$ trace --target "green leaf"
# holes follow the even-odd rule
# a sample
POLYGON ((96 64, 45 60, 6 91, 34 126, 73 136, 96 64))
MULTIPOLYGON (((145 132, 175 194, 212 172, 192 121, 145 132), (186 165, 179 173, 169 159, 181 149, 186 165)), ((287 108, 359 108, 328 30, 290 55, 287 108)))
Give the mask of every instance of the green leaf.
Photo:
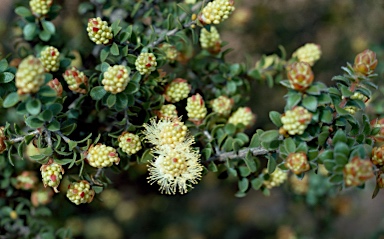
POLYGON ((51 120, 53 116, 52 111, 48 110, 45 110, 41 113, 40 113, 38 117, 40 120, 48 122, 51 121, 51 120))
POLYGON ((139 162, 137 163, 141 163, 144 164, 149 162, 152 161, 153 157, 150 150, 148 149, 143 152, 145 153, 143 153, 141 158, 138 157, 139 162))
POLYGON ((316 111, 317 107, 317 98, 313 96, 308 96, 304 98, 302 102, 302 106, 309 110, 309 111, 314 112, 316 111))
POLYGON ((106 101, 108 107, 110 108, 114 106, 116 102, 116 95, 114 94, 110 94, 107 99, 107 103, 106 101))
POLYGON ((258 147, 260 147, 260 144, 261 142, 258 134, 254 134, 252 137, 251 142, 249 146, 249 147, 253 148, 258 147))
POLYGON ((25 121, 25 122, 29 127, 34 129, 42 127, 44 123, 45 122, 38 119, 38 118, 34 116, 32 116, 28 117, 25 121))
POLYGON ((99 100, 103 98, 106 93, 107 93, 103 87, 104 86, 95 86, 97 87, 93 87, 90 93, 91 97, 95 100, 99 100))
POLYGON ((335 146, 338 142, 342 142, 345 143, 347 142, 347 138, 345 133, 346 132, 341 129, 339 129, 334 136, 332 140, 332 141, 335 146))
POLYGON ((110 50, 110 53, 115 56, 118 56, 120 52, 119 51, 118 45, 115 43, 113 43, 110 50))
POLYGON ((239 166, 239 172, 241 177, 245 177, 249 176, 251 172, 250 171, 248 167, 244 166, 239 166))
POLYGON ((330 124, 332 123, 333 119, 333 114, 331 110, 326 108, 327 109, 322 110, 321 113, 320 120, 325 123, 330 124))
POLYGON ((253 189, 255 190, 259 190, 261 186, 262 186, 264 181, 263 178, 256 178, 252 180, 251 179, 251 184, 253 189))
POLYGON ((279 131, 277 130, 271 130, 263 132, 260 136, 261 141, 264 142, 270 142, 277 139, 279 136, 279 131))
POLYGON ((120 22, 120 20, 116 21, 114 21, 111 26, 113 32, 113 36, 115 36, 119 33, 122 28, 122 27, 119 26, 120 22))
POLYGON ((13 92, 9 94, 8 94, 4 100, 3 103, 3 107, 5 108, 9 108, 15 105, 19 102, 19 94, 18 96, 17 92, 13 92))
POLYGON ((189 14, 189 16, 193 14, 192 10, 191 12, 189 5, 188 7, 188 4, 184 3, 178 3, 177 6, 183 10, 181 11, 184 11, 188 16, 189 14))
POLYGON ((40 113, 42 104, 41 104, 40 100, 36 99, 31 99, 33 100, 29 100, 26 104, 26 108, 29 114, 30 113, 32 115, 36 115, 40 113))
POLYGON ((52 112, 53 116, 54 116, 60 113, 63 107, 62 105, 58 103, 55 103, 50 105, 46 108, 48 109, 52 112))
POLYGON ((14 78, 14 74, 13 74, 9 72, 3 72, 1 73, 0 74, 0 83, 6 83, 11 82, 14 78))
POLYGON ((7 70, 8 66, 8 63, 6 59, 5 58, 1 60, 0 61, 0 72, 5 72, 3 71, 7 70))
POLYGON ((124 89, 124 93, 128 94, 132 94, 136 93, 139 89, 140 87, 139 83, 136 82, 131 80, 131 82, 130 80, 125 90, 124 89))
POLYGON ((342 142, 341 143, 340 141, 336 143, 334 150, 335 157, 336 157, 336 153, 346 155, 344 156, 349 156, 350 151, 349 147, 346 143, 342 142))
POLYGON ((20 6, 16 8, 15 11, 16 14, 22 17, 27 17, 32 16, 32 15, 31 11, 27 8, 23 6, 20 6))
POLYGON ((337 183, 342 183, 343 181, 343 175, 341 174, 335 174, 329 178, 329 181, 332 183, 339 184, 337 183))
POLYGON ((60 130, 60 123, 56 120, 51 121, 47 126, 47 129, 51 131, 56 131, 60 130))
POLYGON ((242 178, 242 179, 238 181, 238 185, 240 193, 241 192, 246 192, 249 186, 249 182, 247 178, 242 178))
POLYGON ((297 93, 296 93, 289 95, 287 99, 287 103, 285 109, 290 110, 295 106, 301 101, 301 94, 297 93))
POLYGON ((39 34, 39 38, 43 41, 48 41, 51 37, 52 34, 48 31, 44 30, 42 31, 40 31, 39 34))
POLYGON ((215 163, 211 161, 208 166, 208 170, 212 172, 217 172, 218 170, 218 169, 215 163))
POLYGON ((249 151, 244 159, 244 161, 249 169, 252 173, 257 171, 257 166, 251 152, 249 151))
POLYGON ((61 132, 65 135, 69 135, 76 129, 77 125, 78 124, 74 123, 69 125, 68 125, 61 128, 61 132))
POLYGON ((283 125, 281 121, 281 114, 278 112, 276 111, 272 111, 269 113, 269 117, 272 122, 272 123, 276 125, 276 127, 281 127, 283 125))
POLYGON ((41 20, 41 23, 43 27, 43 29, 51 34, 55 34, 55 27, 53 23, 49 21, 41 20))
POLYGON ((274 158, 271 156, 266 156, 268 159, 267 167, 268 171, 269 174, 273 173, 275 171, 277 164, 275 158, 274 158))
POLYGON ((109 54, 109 50, 108 52, 107 48, 103 48, 100 53, 100 61, 103 62, 106 60, 109 54))
POLYGON ((115 106, 117 110, 123 110, 127 107, 128 103, 128 99, 126 95, 123 93, 118 93, 120 94, 116 94, 116 102, 115 106))
POLYGON ((46 97, 55 97, 57 96, 57 92, 53 89, 47 85, 43 86, 42 86, 39 91, 38 90, 39 95, 46 97))
POLYGON ((284 145, 287 151, 287 153, 294 153, 296 150, 296 145, 293 139, 291 138, 286 138, 284 141, 284 145))
POLYGON ((227 124, 226 124, 224 128, 225 132, 229 135, 233 135, 236 131, 236 126, 230 123, 229 123, 227 124))
POLYGON ((68 145, 70 150, 73 151, 73 149, 77 146, 77 142, 75 141, 69 140, 71 141, 67 142, 68 145))

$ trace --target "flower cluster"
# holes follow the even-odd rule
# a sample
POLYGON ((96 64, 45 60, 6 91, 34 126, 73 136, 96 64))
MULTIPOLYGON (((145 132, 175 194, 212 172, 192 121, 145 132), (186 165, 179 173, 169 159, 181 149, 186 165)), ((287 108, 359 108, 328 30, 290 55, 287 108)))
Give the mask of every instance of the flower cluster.
POLYGON ((53 0, 30 0, 29 3, 31 10, 34 15, 39 16, 45 15, 49 12, 50 8, 53 3, 53 0))
POLYGON ((102 81, 105 90, 112 93, 112 94, 116 94, 123 91, 126 87, 130 79, 129 77, 129 73, 126 67, 122 65, 115 65, 112 67, 113 66, 108 67, 107 71, 105 71, 103 75, 104 77, 102 81))
POLYGON ((41 166, 40 170, 41 170, 42 179, 44 184, 44 187, 48 186, 53 187, 53 188, 56 193, 58 192, 57 188, 59 185, 62 178, 62 174, 64 174, 64 170, 62 166, 50 160, 47 164, 41 166))
MULTIPOLYGON (((278 187, 279 186, 287 180, 288 175, 287 171, 285 171, 279 168, 276 168, 274 172, 271 174, 269 176, 268 180, 264 180, 264 182, 263 183, 266 188, 270 189, 274 187, 278 187)), ((267 174, 268 172, 269 171, 265 168, 263 171, 264 174, 267 174)))
POLYGON ((98 143, 100 144, 90 146, 88 150, 86 159, 91 166, 97 168, 101 168, 108 167, 112 166, 113 163, 118 164, 119 164, 120 159, 117 152, 115 151, 117 150, 112 147, 108 146, 98 143))
POLYGON ((366 76, 372 74, 376 67, 377 67, 378 61, 376 57, 376 53, 368 49, 367 49, 362 52, 358 54, 355 58, 353 67, 355 71, 356 72, 366 76))
POLYGON ((175 78, 171 83, 166 86, 166 89, 164 95, 165 99, 169 102, 174 103, 178 102, 188 97, 189 93, 190 93, 191 87, 187 82, 185 79, 179 78, 175 78))
POLYGON ((207 50, 214 54, 219 53, 221 49, 221 41, 219 33, 215 27, 214 26, 210 26, 210 31, 206 30, 208 29, 202 28, 200 35, 200 39, 199 37, 200 43, 202 48, 207 50))
POLYGON ((198 124, 204 119, 207 113, 207 108, 205 107, 205 103, 201 95, 197 93, 198 94, 196 94, 192 96, 187 99, 187 103, 186 110, 188 113, 189 120, 198 124))
POLYGON ((122 150, 124 152, 128 154, 128 155, 132 155, 135 154, 142 148, 141 143, 139 136, 132 133, 124 132, 118 137, 119 146, 122 150))
POLYGON ((308 43, 303 46, 299 48, 294 52, 292 56, 297 58, 299 62, 303 62, 307 63, 311 66, 313 66, 316 61, 320 59, 322 53, 319 45, 312 43, 308 43))
POLYGON ((288 67, 287 73, 288 79, 292 89, 299 91, 304 91, 312 84, 314 77, 314 75, 309 64, 304 62, 296 62, 298 63, 294 63, 289 66, 288 67))
POLYGON ((56 48, 52 46, 49 46, 45 48, 40 52, 40 58, 39 58, 43 65, 45 69, 45 71, 50 72, 54 72, 58 71, 60 65, 60 61, 59 56, 60 58, 60 53, 57 48, 56 48))
POLYGON ((173 63, 176 59, 178 55, 178 52, 176 48, 170 44, 168 43, 164 43, 160 45, 159 48, 164 52, 167 59, 170 63, 173 63))
POLYGON ((148 74, 156 70, 156 68, 157 64, 155 55, 152 53, 141 53, 137 58, 135 62, 136 70, 142 75, 148 74))
POLYGON ((363 160, 356 156, 347 164, 345 166, 343 170, 344 176, 344 181, 346 186, 358 186, 362 184, 367 180, 373 177, 374 176, 373 172, 372 163, 368 160, 363 160))
POLYGON ((151 119, 150 124, 144 124, 145 132, 144 130, 145 139, 155 146, 152 151, 154 158, 149 164, 148 168, 149 174, 148 180, 150 184, 157 183, 160 187, 160 192, 168 194, 175 194, 178 192, 182 194, 187 193, 189 189, 193 188, 192 184, 197 184, 201 177, 203 168, 199 160, 200 154, 191 146, 194 142, 193 138, 187 134, 187 127, 177 118, 162 118, 157 123, 155 119, 151 119))
POLYGON ((161 109, 157 112, 159 118, 177 118, 178 116, 178 114, 176 106, 173 104, 165 104, 167 105, 162 105, 161 109))
POLYGON ((96 17, 98 18, 92 18, 88 20, 87 32, 90 39, 91 40, 97 44, 101 45, 102 44, 108 44, 113 37, 112 30, 113 29, 107 25, 109 24, 105 21, 102 21, 100 17, 96 17))
POLYGON ((210 106, 211 104, 212 111, 224 116, 225 116, 229 115, 232 109, 234 103, 233 99, 231 99, 225 96, 219 96, 219 97, 214 99, 210 101, 210 106))
POLYGON ((302 173, 309 170, 310 168, 310 166, 308 162, 307 156, 306 154, 302 152, 297 152, 299 153, 292 153, 287 156, 285 164, 287 168, 291 170, 293 173, 298 174, 302 173))
POLYGON ((308 112, 308 110, 300 106, 297 106, 292 109, 287 111, 282 115, 281 120, 283 124, 282 129, 286 132, 291 135, 302 135, 310 122, 312 118, 312 114, 308 112))
POLYGON ((86 88, 88 84, 88 79, 86 75, 85 74, 74 67, 71 68, 66 70, 64 74, 63 75, 64 80, 67 82, 68 86, 68 87, 71 91, 83 94, 87 93, 87 89, 86 88))
POLYGON ((69 200, 77 205, 84 203, 88 203, 92 202, 95 192, 91 187, 88 181, 84 180, 80 181, 71 183, 68 187, 67 193, 66 195, 69 200))
POLYGON ((218 24, 220 23, 229 17, 229 16, 235 9, 233 0, 215 0, 213 1, 208 3, 202 10, 199 16, 199 19, 202 24, 218 24))
POLYGON ((252 113, 252 110, 248 107, 240 107, 229 117, 228 122, 229 123, 233 123, 231 124, 237 125, 241 124, 246 127, 250 127, 254 122, 256 119, 256 115, 252 113))
POLYGON ((45 76, 44 74, 45 70, 43 65, 41 61, 37 58, 31 55, 21 61, 21 62, 16 73, 16 78, 15 82, 18 89, 18 93, 19 95, 31 93, 36 93, 44 83, 45 76))

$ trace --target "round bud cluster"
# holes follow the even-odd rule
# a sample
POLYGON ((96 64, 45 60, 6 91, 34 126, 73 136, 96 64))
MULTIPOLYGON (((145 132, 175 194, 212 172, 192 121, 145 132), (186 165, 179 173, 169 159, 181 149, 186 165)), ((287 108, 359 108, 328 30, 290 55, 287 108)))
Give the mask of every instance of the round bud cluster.
POLYGON ((129 77, 129 73, 126 67, 122 65, 115 65, 112 67, 113 66, 108 67, 107 71, 105 71, 103 75, 105 77, 102 81, 105 90, 112 93, 112 94, 116 94, 123 91, 126 87, 130 79, 129 77))
POLYGON ((47 85, 55 91, 57 95, 58 96, 60 97, 62 95, 63 89, 62 85, 58 79, 56 78, 52 80, 47 83, 47 85))
POLYGON ((210 31, 206 30, 208 29, 202 28, 200 35, 200 39, 199 37, 200 43, 202 48, 207 50, 215 54, 219 53, 221 49, 221 41, 219 33, 215 27, 214 26, 210 26, 210 31))
POLYGON ((2 154, 7 148, 6 143, 5 145, 5 140, 7 139, 5 135, 5 128, 6 127, 2 126, 0 128, 0 154, 2 154))
POLYGON ((102 21, 100 17, 96 17, 98 18, 92 18, 88 20, 88 24, 87 29, 88 35, 91 41, 95 42, 97 44, 108 44, 113 37, 112 30, 113 29, 107 25, 109 24, 105 21, 102 21))
POLYGON ((164 95, 165 99, 169 102, 174 103, 178 102, 188 97, 189 93, 190 93, 191 87, 187 82, 186 80, 181 78, 178 78, 174 80, 168 85, 166 87, 164 95))
POLYGON ((293 53, 293 57, 295 57, 297 58, 299 62, 305 62, 309 64, 311 66, 313 66, 316 61, 320 59, 322 53, 319 45, 312 43, 308 43, 303 46, 299 48, 293 53))
POLYGON ((90 203, 93 199, 95 193, 93 189, 91 189, 89 182, 85 180, 81 180, 83 181, 75 182, 71 183, 68 187, 68 190, 66 195, 68 199, 72 202, 77 205, 84 203, 90 203))
POLYGON ((294 174, 292 174, 289 179, 290 186, 293 192, 297 194, 302 195, 307 193, 309 188, 309 175, 307 174, 302 178, 301 179, 297 176, 294 174))
POLYGON ((52 46, 49 46, 45 48, 40 52, 40 58, 39 58, 42 63, 44 67, 46 72, 54 72, 58 71, 60 64, 60 58, 59 60, 60 53, 57 48, 56 48, 52 46))
POLYGON ((24 171, 19 175, 17 176, 15 181, 13 181, 13 185, 16 189, 29 190, 34 189, 38 181, 38 179, 35 172, 33 171, 24 171))
POLYGON ((179 118, 161 118, 156 124, 156 120, 153 118, 151 121, 151 125, 145 124, 144 126, 146 130, 145 138, 151 143, 157 146, 169 145, 174 148, 176 145, 185 141, 188 132, 188 128, 184 124, 179 118))
POLYGON ((91 166, 97 168, 101 168, 108 167, 112 166, 113 163, 118 164, 119 164, 120 159, 117 152, 115 151, 117 150, 112 147, 108 146, 100 143, 96 145, 92 145, 88 150, 86 159, 91 166))
POLYGON ((158 116, 161 118, 176 118, 178 117, 178 113, 175 105, 171 104, 165 104, 167 105, 163 105, 158 113, 158 116))
POLYGON ((142 148, 141 143, 139 136, 131 133, 125 132, 123 132, 118 138, 119 143, 119 147, 121 148, 123 152, 128 153, 126 154, 131 155, 135 154, 142 148))
POLYGON ((18 88, 18 93, 19 95, 31 93, 36 93, 44 83, 45 77, 44 73, 45 73, 44 67, 40 60, 31 55, 21 61, 17 70, 15 78, 16 87, 18 88))
POLYGON ((363 160, 356 156, 349 163, 345 165, 343 170, 344 176, 344 181, 346 186, 358 186, 362 184, 367 180, 374 176, 373 172, 372 163, 368 160, 363 160))
POLYGON ((34 207, 37 207, 42 205, 46 205, 52 201, 52 198, 53 194, 52 190, 43 188, 39 188, 39 189, 32 191, 31 196, 31 202, 34 207))
POLYGON ((194 95, 188 98, 187 101, 186 111, 188 112, 188 116, 190 121, 197 123, 201 122, 205 117, 207 113, 207 107, 206 109, 204 100, 201 95, 197 93, 197 94, 194 95))
POLYGON ((47 163, 49 164, 43 165, 42 165, 40 169, 44 186, 45 187, 49 186, 53 188, 56 193, 58 192, 57 188, 59 185, 62 178, 62 174, 64 174, 64 170, 62 166, 59 164, 52 162, 47 163))
POLYGON ((378 128, 380 129, 378 133, 375 135, 374 136, 375 141, 378 142, 384 142, 384 118, 382 118, 378 120, 372 120, 371 122, 371 126, 372 128, 376 127, 374 128, 378 128))
MULTIPOLYGON (((277 167, 273 173, 269 175, 269 179, 264 181, 263 183, 266 188, 270 189, 274 187, 278 187, 279 186, 286 181, 288 174, 287 172, 277 167)), ((265 168, 263 171, 264 175, 268 173, 268 169, 265 168)))
POLYGON ((300 91, 304 91, 305 90, 312 84, 314 77, 314 75, 309 64, 304 62, 296 62, 288 66, 287 73, 288 79, 290 83, 292 89, 300 91))
POLYGON ((287 168, 291 170, 293 173, 298 174, 302 173, 309 170, 310 168, 310 166, 307 159, 307 155, 306 154, 302 152, 297 152, 299 153, 291 153, 287 156, 285 164, 287 168))
POLYGON ((83 94, 85 94, 87 93, 87 89, 86 88, 88 84, 88 79, 83 72, 80 71, 74 67, 67 69, 63 75, 64 80, 67 82, 68 86, 68 87, 71 91, 83 94))
POLYGON ((203 9, 199 16, 199 19, 202 24, 218 24, 229 17, 229 16, 235 9, 234 4, 234 0, 215 0, 213 1, 208 3, 203 9))
POLYGON ((30 0, 29 3, 31 10, 33 14, 38 16, 45 15, 49 12, 50 8, 53 3, 53 0, 30 0))
POLYGON ((291 110, 289 110, 282 115, 281 120, 283 124, 282 128, 286 131, 291 135, 302 135, 310 122, 312 118, 312 114, 310 113, 304 108, 300 106, 296 106, 291 110))
POLYGON ((344 109, 348 112, 353 115, 358 111, 358 108, 354 106, 345 106, 344 109))
POLYGON ((376 53, 368 49, 367 49, 362 52, 358 54, 355 58, 353 67, 356 73, 359 73, 366 76, 373 73, 373 72, 377 66, 378 62, 377 58, 376 57, 376 53))
POLYGON ((212 108, 212 111, 225 116, 229 115, 232 109, 234 103, 233 99, 231 99, 225 96, 219 96, 219 97, 210 101, 210 104, 212 108))
POLYGON ((229 123, 231 123, 235 125, 241 124, 245 126, 245 127, 249 127, 253 124, 256 119, 255 113, 254 115, 249 107, 240 107, 229 117, 228 122, 229 123))
POLYGON ((377 166, 383 166, 384 164, 384 145, 383 145, 379 147, 374 147, 372 150, 372 154, 371 159, 372 163, 377 166))
POLYGON ((153 71, 157 70, 156 69, 157 64, 155 55, 152 53, 141 53, 138 57, 135 62, 136 70, 142 75, 150 73, 153 71))
POLYGON ((164 43, 159 46, 162 51, 164 51, 165 54, 168 61, 172 63, 175 61, 178 55, 178 52, 176 48, 170 44, 166 43, 164 43))

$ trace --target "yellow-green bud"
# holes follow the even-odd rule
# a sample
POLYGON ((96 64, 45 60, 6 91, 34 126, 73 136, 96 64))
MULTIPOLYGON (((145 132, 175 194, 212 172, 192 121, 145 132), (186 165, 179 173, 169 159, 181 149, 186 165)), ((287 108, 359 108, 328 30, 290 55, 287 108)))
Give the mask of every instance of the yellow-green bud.
POLYGON ((109 43, 113 37, 112 30, 113 29, 107 25, 109 24, 105 21, 102 21, 100 17, 96 17, 98 18, 92 18, 88 20, 88 24, 87 29, 88 35, 91 41, 95 42, 97 44, 104 44, 104 45, 109 43))
POLYGON ((211 2, 210 2, 204 7, 199 16, 199 19, 202 24, 218 24, 228 18, 231 13, 235 10, 234 4, 234 0, 215 0, 211 2))
POLYGON ((249 127, 254 123, 256 119, 256 115, 252 113, 252 110, 248 107, 240 107, 233 113, 232 114, 228 120, 228 123, 231 123, 235 125, 241 124, 245 126, 245 127, 249 127))
POLYGON ((225 96, 219 96, 219 97, 210 101, 211 107, 212 107, 212 111, 225 116, 229 115, 232 109, 234 103, 233 99, 231 99, 225 96))
POLYGON ((356 73, 359 73, 366 76, 373 73, 373 72, 377 66, 378 62, 377 58, 376 57, 376 53, 368 49, 367 49, 362 52, 358 54, 355 58, 354 65, 353 67, 356 73))
POLYGON ((173 103, 179 102, 179 101, 184 99, 187 98, 190 92, 191 87, 187 82, 186 80, 181 78, 178 78, 174 80, 168 85, 167 84, 164 95, 166 101, 173 103))
POLYGON ((212 53, 215 54, 219 53, 221 49, 221 41, 219 33, 215 27, 213 26, 211 26, 209 32, 207 29, 203 28, 201 29, 200 36, 199 40, 202 48, 207 50, 212 53))
POLYGON ((291 170, 293 173, 298 174, 302 173, 309 170, 310 168, 310 166, 307 159, 307 155, 306 154, 302 152, 297 152, 299 153, 292 153, 287 156, 285 164, 287 168, 291 170))
POLYGON ((299 48, 293 53, 293 57, 297 57, 298 61, 301 62, 305 62, 309 64, 311 66, 313 66, 315 62, 319 59, 320 59, 322 53, 319 45, 312 43, 308 43, 303 46, 299 48))
POLYGON ((202 121, 205 117, 207 113, 207 108, 205 107, 205 103, 201 95, 197 93, 198 94, 196 94, 192 96, 187 99, 187 103, 186 110, 188 113, 189 120, 198 124, 202 122, 202 121))
POLYGON ((156 68, 157 64, 155 55, 152 53, 141 53, 138 57, 135 62, 136 70, 142 75, 148 74, 156 70, 156 68))
POLYGON ((83 72, 82 72, 78 70, 74 67, 69 68, 71 69, 67 69, 63 75, 64 80, 67 82, 68 86, 68 87, 71 91, 84 94, 87 93, 87 89, 86 88, 88 84, 88 79, 83 72))
POLYGON ((86 159, 91 166, 97 168, 101 168, 108 167, 112 166, 113 163, 117 165, 119 164, 120 159, 117 152, 115 151, 117 150, 112 147, 108 146, 100 143, 96 145, 92 145, 88 150, 86 159))
POLYGON ((312 114, 310 113, 304 108, 300 106, 296 106, 291 110, 289 110, 282 115, 281 120, 283 124, 282 128, 286 131, 291 135, 302 135, 310 122, 312 118, 312 114))
POLYGON ((347 164, 345 166, 343 171, 344 175, 344 181, 346 186, 358 186, 362 184, 367 180, 373 177, 374 176, 373 171, 372 164, 369 160, 365 160, 361 159, 357 156, 356 156, 347 164))
POLYGON ((21 62, 16 73, 16 77, 15 82, 18 89, 18 93, 19 95, 31 93, 36 93, 44 83, 45 77, 44 73, 45 73, 44 67, 42 63, 39 59, 31 55, 21 61, 21 62))
POLYGON ((52 46, 49 46, 45 48, 40 52, 40 58, 39 58, 42 63, 44 67, 46 72, 55 72, 59 69, 60 63, 60 58, 59 60, 60 53, 57 48, 56 48, 52 46))
POLYGON ((53 0, 30 0, 29 3, 31 10, 33 14, 39 17, 43 15, 45 15, 49 12, 50 8, 53 3, 53 0))
POLYGON ((129 77, 129 73, 126 67, 122 65, 114 65, 113 67, 111 66, 103 73, 104 78, 102 81, 105 90, 112 93, 112 94, 116 94, 123 91, 126 87, 130 79, 129 77))
POLYGON ((126 154, 131 155, 135 154, 142 148, 141 143, 139 136, 131 133, 125 132, 123 132, 118 138, 119 143, 119 147, 121 148, 123 152, 128 153, 126 154))
POLYGON ((66 195, 68 199, 72 202, 77 205, 84 203, 88 203, 92 202, 95 192, 91 187, 88 181, 84 180, 80 181, 71 183, 68 187, 68 190, 66 195))

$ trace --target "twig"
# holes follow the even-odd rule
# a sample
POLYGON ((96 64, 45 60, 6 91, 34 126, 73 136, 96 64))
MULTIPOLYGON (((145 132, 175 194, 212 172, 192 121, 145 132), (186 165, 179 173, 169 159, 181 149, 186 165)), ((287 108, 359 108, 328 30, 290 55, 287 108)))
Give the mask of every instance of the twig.
POLYGON ((233 151, 229 152, 221 153, 214 156, 209 159, 208 161, 214 161, 225 162, 227 159, 232 160, 230 159, 241 158, 245 158, 248 152, 251 152, 252 155, 255 156, 265 155, 270 152, 266 149, 262 147, 256 147, 254 148, 246 148, 241 150, 237 153, 233 151))
POLYGON ((17 137, 12 139, 10 139, 6 140, 13 144, 19 142, 23 141, 25 138, 26 137, 32 135, 37 135, 41 133, 40 130, 37 130, 33 131, 24 136, 17 137))

